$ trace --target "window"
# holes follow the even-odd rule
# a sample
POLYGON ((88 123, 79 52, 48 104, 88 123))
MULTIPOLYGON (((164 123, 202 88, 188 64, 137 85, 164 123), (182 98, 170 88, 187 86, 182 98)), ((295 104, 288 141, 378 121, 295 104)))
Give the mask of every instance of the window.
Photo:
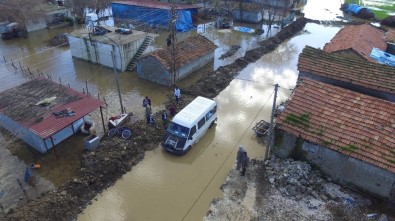
POLYGON ((206 121, 204 116, 200 121, 199 119, 198 125, 198 129, 200 129, 205 123, 206 121))
POLYGON ((192 137, 196 132, 196 126, 193 126, 190 131, 189 138, 193 138, 192 137))
POLYGON ((169 125, 168 129, 168 133, 169 132, 176 136, 183 138, 187 138, 189 132, 189 128, 182 126, 173 122, 169 125))
POLYGON ((216 107, 218 106, 216 106, 206 114, 206 118, 207 120, 211 118, 216 112, 216 107))

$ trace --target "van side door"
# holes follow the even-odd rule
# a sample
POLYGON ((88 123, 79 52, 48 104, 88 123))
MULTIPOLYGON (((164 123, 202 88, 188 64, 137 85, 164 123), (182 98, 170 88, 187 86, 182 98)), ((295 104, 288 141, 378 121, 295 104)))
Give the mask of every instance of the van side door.
POLYGON ((197 135, 197 139, 199 140, 205 133, 207 131, 206 122, 205 116, 201 118, 198 122, 197 135))
POLYGON ((187 146, 191 145, 195 143, 197 139, 197 133, 196 135, 197 128, 196 130, 196 125, 195 125, 191 128, 190 133, 188 137, 187 143, 186 147, 187 146))

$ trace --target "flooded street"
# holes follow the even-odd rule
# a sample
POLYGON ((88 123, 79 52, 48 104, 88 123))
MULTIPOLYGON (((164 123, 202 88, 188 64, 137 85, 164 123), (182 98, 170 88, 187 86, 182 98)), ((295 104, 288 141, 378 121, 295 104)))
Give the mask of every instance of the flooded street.
MULTIPOLYGON (((217 125, 211 128, 203 138, 186 155, 181 157, 170 155, 159 146, 154 150, 146 153, 144 160, 93 201, 77 219, 82 221, 101 220, 201 220, 207 212, 212 199, 221 196, 220 186, 224 181, 230 169, 234 167, 237 148, 242 143, 251 158, 263 159, 265 147, 257 142, 252 127, 261 120, 269 121, 274 92, 274 84, 279 84, 277 104, 287 99, 295 86, 298 74, 297 67, 298 55, 306 45, 321 48, 338 32, 341 27, 331 27, 308 23, 303 31, 297 36, 279 46, 275 51, 248 65, 231 84, 215 98, 218 104, 218 118, 217 125)), ((46 76, 50 75, 52 79, 81 92, 87 85, 92 96, 99 96, 106 101, 107 107, 104 111, 105 119, 120 113, 120 108, 114 74, 110 69, 72 58, 68 47, 62 48, 47 46, 46 41, 58 33, 71 31, 71 29, 53 29, 30 33, 29 38, 7 41, 0 41, 0 59, 4 56, 8 63, 12 58, 16 66, 28 67, 35 74, 38 70, 46 76)), ((15 167, 23 163, 27 164, 38 160, 42 166, 39 175, 52 182, 55 187, 71 177, 74 170, 78 167, 83 150, 80 134, 68 139, 57 147, 58 160, 52 152, 45 156, 33 153, 21 142, 15 142, 6 149, 4 154, 0 154, 1 161, 13 154, 19 159, 0 167, 0 176, 3 170, 22 175, 21 167, 15 167)), ((152 100, 154 112, 164 108, 160 105, 166 101, 166 94, 171 93, 172 89, 139 79, 134 71, 119 73, 121 94, 126 111, 143 118, 144 112, 141 103, 144 96, 149 96, 152 100)), ((221 33, 214 30, 205 35, 220 47, 215 52, 215 62, 206 69, 216 68, 233 62, 248 50, 257 46, 256 42, 263 40, 262 37, 233 32, 229 33, 221 33), (218 59, 232 45, 240 45, 241 49, 232 56, 223 60, 218 59)), ((330 20, 343 13, 339 12, 340 2, 312 0, 302 9, 306 17, 311 19, 330 20)), ((29 80, 29 74, 14 69, 10 64, 6 65, 0 63, 0 92, 29 80)), ((189 85, 198 79, 199 73, 186 81, 179 83, 183 86, 189 85)), ((155 41, 159 45, 165 45, 165 34, 155 41)), ((178 37, 183 38, 196 33, 180 33, 178 37)), ((94 112, 92 118, 99 123, 99 113, 94 112)), ((2 183, 7 183, 7 179, 1 178, 2 183)))
POLYGON ((323 27, 315 24, 307 24, 304 32, 281 46, 273 52, 264 56, 258 61, 247 66, 231 84, 214 99, 218 102, 218 124, 208 132, 203 139, 184 156, 180 157, 170 155, 159 147, 146 155, 144 160, 136 166, 113 186, 97 198, 79 217, 80 221, 101 220, 201 220, 207 212, 210 203, 213 198, 221 196, 220 188, 230 169, 234 167, 236 154, 239 144, 244 145, 251 158, 264 159, 265 147, 257 143, 252 128, 259 121, 263 119, 269 121, 275 82, 280 85, 278 97, 278 103, 287 99, 296 83, 297 75, 296 67, 298 55, 306 44, 316 47, 321 47, 333 37, 340 28, 323 27))

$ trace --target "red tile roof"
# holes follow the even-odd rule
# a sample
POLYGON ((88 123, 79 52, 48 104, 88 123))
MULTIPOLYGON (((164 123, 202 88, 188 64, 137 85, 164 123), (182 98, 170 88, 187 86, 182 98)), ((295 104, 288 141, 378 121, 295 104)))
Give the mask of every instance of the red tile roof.
POLYGON ((352 59, 333 54, 327 53, 321 50, 306 46, 299 56, 298 67, 299 72, 304 72, 341 81, 368 88, 386 92, 395 93, 395 68, 390 66, 352 59))
MULTIPOLYGON (((176 68, 179 68, 188 63, 201 57, 213 52, 217 47, 216 45, 212 43, 209 39, 201 35, 196 35, 198 36, 191 37, 187 39, 176 44, 176 68)), ((171 46, 166 48, 155 51, 147 56, 152 56, 156 58, 161 63, 165 66, 166 69, 171 70, 171 63, 172 65, 171 56, 171 46)))
POLYGON ((377 166, 395 173, 395 103, 393 103, 316 81, 306 78, 301 78, 287 107, 277 120, 277 127, 296 136, 300 136, 304 139, 313 143, 319 144, 333 150, 377 166))
POLYGON ((12 119, 27 128, 34 133, 43 138, 47 138, 68 126, 77 120, 92 112, 104 104, 103 102, 97 99, 74 90, 44 78, 37 78, 0 93, 0 113, 12 119), (69 108, 75 112, 75 116, 56 118, 53 114, 53 112, 58 112, 68 108, 69 108), (57 97, 49 106, 45 106, 36 105, 36 103, 48 97, 57 97))
POLYGON ((370 54, 373 48, 374 47, 384 51, 386 50, 387 44, 384 40, 384 31, 380 30, 377 28, 369 24, 363 24, 361 25, 350 25, 343 28, 333 37, 331 41, 324 46, 323 50, 330 53, 335 52, 343 51, 351 49, 363 57, 367 60, 376 62, 374 59, 370 58, 370 54))
POLYGON ((176 9, 191 9, 200 8, 197 6, 185 4, 170 3, 154 1, 152 0, 129 0, 127 1, 114 1, 111 3, 123 4, 128 5, 132 5, 146 7, 152 8, 167 9, 169 10, 171 5, 176 6, 176 9))

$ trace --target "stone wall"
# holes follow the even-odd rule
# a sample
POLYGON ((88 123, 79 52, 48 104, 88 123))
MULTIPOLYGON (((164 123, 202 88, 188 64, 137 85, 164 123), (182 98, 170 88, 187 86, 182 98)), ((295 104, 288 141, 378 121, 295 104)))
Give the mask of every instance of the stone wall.
POLYGON ((325 174, 341 184, 350 186, 370 193, 379 197, 389 199, 391 190, 395 182, 395 174, 387 170, 378 167, 360 160, 356 159, 322 146, 305 141, 301 144, 301 148, 298 148, 296 137, 283 131, 280 140, 274 144, 278 146, 273 147, 273 153, 282 158, 294 156, 298 156, 307 161, 321 170, 325 174), (300 152, 299 154, 294 154, 300 152))

